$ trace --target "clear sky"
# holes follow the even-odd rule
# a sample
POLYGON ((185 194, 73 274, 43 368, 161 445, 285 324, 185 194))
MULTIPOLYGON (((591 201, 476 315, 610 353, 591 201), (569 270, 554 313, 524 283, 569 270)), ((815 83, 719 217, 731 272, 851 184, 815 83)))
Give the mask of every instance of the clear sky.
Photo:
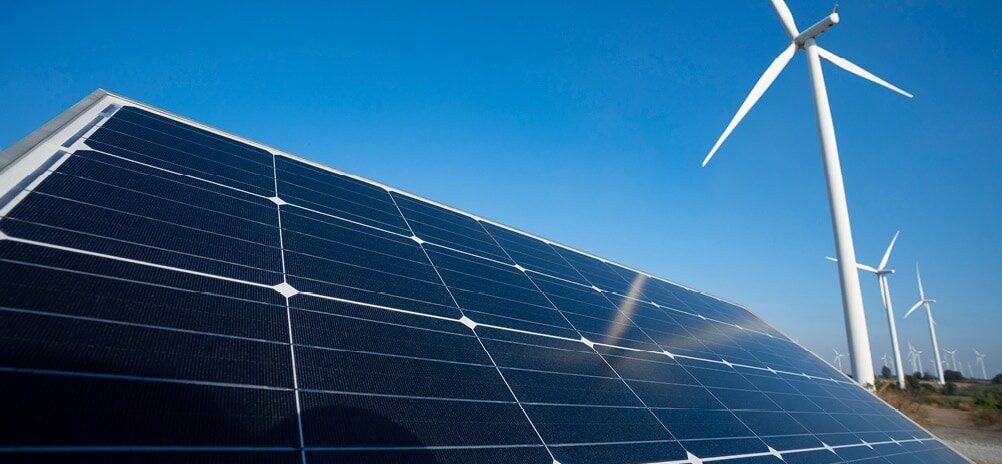
MULTIPOLYGON (((154 7, 145 3, 19 2, 5 6, 5 45, 0 48, 0 147, 10 145, 94 89, 102 87, 237 134, 383 182, 748 305, 790 335, 830 360, 833 346, 844 352, 845 338, 835 265, 823 259, 834 250, 805 58, 801 52, 705 169, 698 165, 762 71, 788 42, 768 2, 719 1, 503 3, 354 2, 301 4, 237 2, 221 6, 203 2, 154 7)), ((841 23, 820 38, 819 43, 916 95, 912 101, 825 64, 839 144, 859 260, 875 265, 895 230, 903 230, 891 263, 900 270, 890 281, 899 317, 918 298, 913 266, 920 259, 928 295, 940 301, 934 308, 941 344, 973 363, 972 346, 987 351, 989 371, 1002 372, 1001 310, 1002 142, 1002 2, 873 1, 847 0, 840 4, 841 23)), ((876 365, 889 345, 885 319, 874 278, 860 275, 876 365)), ((901 338, 931 353, 927 326, 919 313, 899 323, 901 338)), ((831 11, 826 1, 788 0, 802 29, 831 11)))

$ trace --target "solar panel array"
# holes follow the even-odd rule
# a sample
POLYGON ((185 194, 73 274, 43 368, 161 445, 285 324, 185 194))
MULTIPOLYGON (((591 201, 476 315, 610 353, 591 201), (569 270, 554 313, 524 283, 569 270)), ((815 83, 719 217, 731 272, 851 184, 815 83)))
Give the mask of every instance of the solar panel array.
POLYGON ((258 463, 495 462, 951 463, 967 461, 745 309, 671 283, 458 212, 134 106, 123 105, 86 132, 82 141, 9 199, 0 224, 0 462, 254 462, 258 463))

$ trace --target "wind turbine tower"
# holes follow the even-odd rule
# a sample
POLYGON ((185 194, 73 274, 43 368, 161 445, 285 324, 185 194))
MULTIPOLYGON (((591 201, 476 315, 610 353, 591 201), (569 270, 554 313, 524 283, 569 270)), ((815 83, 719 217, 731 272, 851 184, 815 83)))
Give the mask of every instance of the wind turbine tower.
POLYGON ((937 301, 933 299, 930 299, 925 296, 918 265, 916 262, 916 273, 920 297, 919 301, 907 312, 905 313, 904 318, 906 318, 913 312, 923 306, 926 310, 928 323, 935 357, 936 371, 938 375, 938 384, 944 384, 945 380, 940 356, 940 352, 935 329, 935 323, 932 316, 931 309, 931 304, 937 301))
MULTIPOLYGON (((883 303, 887 314, 889 330, 894 357, 895 368, 899 389, 905 389, 905 375, 903 371, 903 367, 896 328, 896 325, 887 277, 895 272, 893 268, 887 268, 889 257, 891 252, 900 233, 898 230, 893 237, 878 265, 874 267, 859 263, 854 263, 858 269, 875 274, 877 279, 883 303)), ((831 257, 826 258, 838 263, 838 259, 831 257)))
POLYGON ((783 0, 772 0, 772 4, 790 40, 789 44, 769 66, 757 82, 702 163, 704 168, 723 142, 774 81, 789 62, 797 50, 805 50, 812 86, 816 120, 818 126, 837 256, 839 260, 839 273, 852 375, 859 384, 869 388, 875 383, 870 347, 857 271, 854 265, 856 259, 852 239, 850 221, 831 111, 821 65, 821 57, 850 72, 908 97, 913 96, 888 83, 855 64, 820 47, 816 42, 818 36, 839 22, 838 9, 803 31, 797 28, 793 15, 783 0))
POLYGON ((977 357, 976 361, 976 365, 980 364, 982 373, 982 378, 987 380, 988 378, 985 367, 984 360, 985 355, 981 353, 974 349, 974 351, 977 357))

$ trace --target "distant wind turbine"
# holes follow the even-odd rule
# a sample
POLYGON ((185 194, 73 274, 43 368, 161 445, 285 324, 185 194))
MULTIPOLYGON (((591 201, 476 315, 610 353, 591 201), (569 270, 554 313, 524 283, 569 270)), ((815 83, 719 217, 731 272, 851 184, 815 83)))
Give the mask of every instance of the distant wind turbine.
POLYGON ((882 367, 888 367, 887 361, 888 357, 887 353, 884 353, 881 357, 882 363, 882 367))
POLYGON ((985 355, 981 353, 974 349, 974 351, 977 357, 975 366, 976 365, 980 364, 982 372, 982 379, 988 379, 984 362, 985 355))
POLYGON ((837 364, 838 369, 839 371, 844 373, 844 371, 841 359, 847 355, 843 354, 842 354, 837 351, 837 349, 833 348, 833 351, 835 355, 833 359, 833 364, 837 364))
POLYGON ((923 373, 921 359, 921 354, 923 351, 916 349, 914 351, 914 360, 915 372, 923 373))
POLYGON ((824 166, 837 255, 839 261, 839 272, 852 375, 857 382, 865 386, 874 385, 874 376, 870 348, 858 276, 854 266, 856 259, 852 239, 850 222, 833 122, 820 60, 822 58, 850 72, 908 97, 912 95, 890 84, 855 64, 824 49, 816 44, 817 37, 840 21, 837 9, 814 25, 802 31, 798 29, 791 11, 783 0, 772 0, 773 6, 790 39, 790 43, 769 66, 757 82, 702 163, 704 168, 728 136, 784 69, 798 49, 805 51, 807 55, 824 166))
POLYGON ((947 353, 950 354, 951 359, 951 363, 952 369, 958 372, 960 372, 959 366, 958 366, 955 355, 957 351, 957 349, 953 349, 955 350, 943 350, 947 353))
POLYGON ((936 371, 938 375, 938 384, 945 384, 945 379, 942 367, 938 342, 936 337, 935 324, 931 311, 931 304, 936 302, 936 300, 930 299, 925 296, 918 265, 916 262, 916 273, 920 298, 918 302, 908 311, 905 313, 904 318, 906 318, 912 313, 921 307, 926 309, 928 323, 930 331, 934 355, 935 355, 936 371))
POLYGON ((915 363, 916 361, 916 350, 912 344, 908 341, 908 357, 911 368, 911 372, 915 372, 918 370, 915 363))
MULTIPOLYGON (((893 308, 887 277, 895 272, 893 268, 888 268, 887 266, 891 252, 901 231, 897 231, 890 242, 878 265, 874 267, 859 263, 854 263, 857 268, 864 271, 874 273, 876 276, 882 299, 887 315, 892 348, 893 350, 897 381, 900 389, 905 389, 905 378, 899 345, 893 308)), ((826 258, 837 263, 838 259, 831 257, 826 258)))

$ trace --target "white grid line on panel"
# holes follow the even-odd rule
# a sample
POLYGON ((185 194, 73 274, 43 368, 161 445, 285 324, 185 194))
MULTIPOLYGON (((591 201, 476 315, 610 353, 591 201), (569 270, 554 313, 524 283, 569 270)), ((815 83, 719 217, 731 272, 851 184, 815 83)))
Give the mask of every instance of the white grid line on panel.
MULTIPOLYGON (((289 304, 290 292, 291 287, 288 283, 286 269, 284 240, 282 222, 281 205, 276 202, 275 209, 277 220, 282 277, 282 283, 276 286, 276 290, 282 293, 285 303, 286 318, 288 333, 288 339, 292 369, 293 387, 298 438, 300 453, 300 463, 307 464, 304 434, 302 419, 302 411, 298 378, 298 369, 296 361, 295 345, 292 326, 291 311, 289 304)), ((272 156, 272 164, 274 179, 275 197, 278 198, 277 168, 274 154, 272 156)))
MULTIPOLYGON (((581 337, 581 342, 588 346, 597 357, 615 374, 617 379, 625 386, 630 393, 654 419, 668 434, 673 440, 677 441, 677 439, 671 431, 629 384, 608 361, 603 355, 594 348, 596 343, 592 342, 582 335, 572 322, 560 311, 550 298, 525 272, 524 268, 521 270, 522 274, 549 303, 553 310, 557 311, 568 325, 578 333, 581 337)), ((497 241, 482 224, 478 220, 477 224, 480 225, 485 234, 492 239, 499 248, 514 262, 510 255, 497 241)), ((679 444, 684 449, 684 445, 679 444)))
MULTIPOLYGON (((36 453, 61 452, 196 452, 202 451, 265 452, 285 452, 298 450, 291 447, 190 446, 22 446, 0 447, 0 453, 36 453)), ((764 452, 696 458, 700 462, 713 462, 753 457, 784 455, 818 451, 826 451, 833 452, 837 449, 845 449, 887 444, 920 443, 937 440, 934 438, 914 438, 905 440, 895 440, 879 442, 864 442, 851 444, 782 450, 773 449, 764 452)), ((365 451, 453 450, 476 449, 541 448, 544 445, 522 444, 508 444, 506 445, 474 445, 386 447, 307 447, 306 451, 329 451, 340 452, 365 451)), ((603 442, 598 444, 613 445, 623 445, 649 443, 659 443, 664 441, 630 441, 626 442, 603 442)), ((663 461, 648 463, 646 464, 695 464, 691 457, 683 460, 663 461)), ((594 443, 562 443, 551 445, 555 448, 579 446, 587 446, 594 443)), ((898 454, 911 454, 910 450, 898 454)))
MULTIPOLYGON (((275 290, 281 284, 270 285, 180 268, 95 252, 14 237, 7 237, 6 240, 65 251, 153 267, 237 283, 275 290)), ((431 318, 464 324, 460 319, 423 313, 397 308, 324 295, 311 292, 300 292, 299 294, 335 301, 359 305, 422 317, 431 318)), ((480 326, 521 333, 529 335, 580 342, 581 340, 513 328, 480 323, 475 323, 480 326)), ((777 369, 774 372, 816 379, 827 380, 831 378, 812 376, 807 374, 790 372, 777 369)), ((673 356, 714 363, 722 363, 718 360, 673 354, 673 356)), ((602 346, 633 351, 645 351, 634 348, 612 345, 603 343, 602 346)), ((650 352, 664 355, 664 351, 647 351, 650 352)), ((850 383, 840 381, 837 383, 850 383)))
MULTIPOLYGON (((526 236, 540 240, 549 245, 557 246, 577 252, 579 251, 572 248, 543 239, 534 236, 488 220, 477 217, 472 215, 441 204, 423 199, 423 198, 382 185, 363 178, 344 173, 308 160, 303 159, 280 151, 279 156, 285 156, 292 159, 296 159, 324 170, 344 175, 363 182, 381 187, 389 191, 394 191, 422 201, 426 201, 432 204, 446 208, 452 211, 460 213, 478 220, 482 220, 498 226, 526 236)), ((137 106, 145 107, 152 111, 185 124, 191 124, 197 127, 201 127, 219 135, 244 141, 242 139, 222 132, 212 128, 206 127, 196 123, 193 123, 182 118, 164 112, 155 108, 153 108, 112 95, 105 93, 102 102, 109 99, 116 100, 122 103, 134 104, 137 106)), ((174 268, 174 270, 204 275, 208 277, 221 278, 221 279, 244 283, 257 286, 265 286, 252 282, 242 282, 237 279, 233 279, 220 276, 215 276, 208 274, 174 268)), ((825 380, 825 378, 812 376, 805 374, 786 371, 775 370, 767 366, 764 370, 775 373, 791 374, 808 378, 813 378, 825 380)), ((757 316, 755 313, 746 307, 703 292, 698 292, 700 293, 723 302, 743 309, 747 311, 751 314, 757 316)), ((691 290, 691 288, 654 276, 641 272, 641 273, 673 285, 678 285, 683 288, 691 290)), ((124 259, 124 260, 169 269, 172 267, 158 265, 151 263, 145 263, 135 260, 124 259)), ((80 252, 84 254, 101 255, 92 252, 88 252, 84 250, 76 250, 68 249, 68 251, 80 252)), ((799 344, 791 340, 787 340, 783 338, 778 339, 791 343, 803 349, 799 344)), ((768 326, 774 329, 776 328, 761 318, 757 318, 768 326)), ((840 381, 832 379, 826 379, 839 383, 851 384, 851 382, 840 381)), ((828 363, 814 355, 816 359, 820 360, 824 365, 828 365, 828 363)), ((260 145, 253 142, 248 142, 252 145, 258 146, 260 145)), ((118 259, 118 257, 108 256, 104 256, 113 259, 118 259)), ((18 240, 29 244, 32 241, 18 240)), ((755 369, 757 368, 753 366, 742 366, 755 369)), ((731 324, 720 321, 713 321, 731 325, 731 324)), ((763 335, 776 338, 767 333, 763 335)), ((586 253, 582 253, 588 256, 595 257, 586 253)), ((274 150, 267 147, 263 148, 274 151, 274 150)), ((634 269, 624 266, 620 266, 629 269, 634 269)), ((418 315, 425 316, 424 314, 416 313, 418 315)), ((51 246, 53 247, 60 248, 59 246, 51 246)), ((0 239, 5 238, 0 235, 0 239)), ((704 360, 712 362, 714 360, 704 360)), ((922 439, 926 441, 932 439, 922 439)), ((695 360, 700 358, 691 358, 695 360)), ((673 310, 675 308, 667 308, 673 310)), ((504 329, 502 326, 498 328, 504 329)), ((917 426, 922 430, 921 426, 917 426)), ((35 243, 41 245, 45 244, 35 243)), ((777 330, 781 334, 782 332, 777 330)), ((717 458, 712 460, 718 460, 717 458)))
MULTIPOLYGON (((530 417, 491 354, 482 341, 474 328, 471 328, 471 330, 501 379, 514 400, 546 451, 555 462, 557 461, 536 426, 530 417)), ((435 271, 456 307, 460 312, 463 318, 470 319, 466 317, 457 301, 428 254, 424 247, 423 243, 417 244, 422 250, 435 271)), ((400 208, 395 199, 390 195, 391 200, 410 231, 412 235, 416 235, 410 225, 400 208)), ((461 319, 455 321, 469 327, 469 323, 461 319)))

